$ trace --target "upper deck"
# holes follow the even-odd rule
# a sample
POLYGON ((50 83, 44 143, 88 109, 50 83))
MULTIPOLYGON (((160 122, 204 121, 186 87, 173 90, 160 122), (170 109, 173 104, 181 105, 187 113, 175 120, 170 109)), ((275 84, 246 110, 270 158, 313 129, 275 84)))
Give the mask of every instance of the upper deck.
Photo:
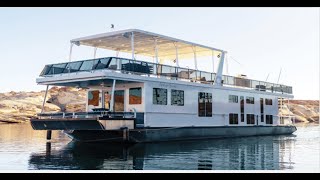
MULTIPOLYGON (((104 57, 106 58, 101 58, 78 61, 76 61, 65 63, 50 64, 45 66, 40 75, 42 77, 48 77, 57 76, 70 73, 93 72, 99 70, 109 70, 116 71, 122 73, 128 73, 145 76, 148 76, 152 78, 165 78, 170 79, 174 81, 185 81, 193 83, 202 83, 214 85, 216 78, 216 73, 209 72, 192 69, 173 66, 165 65, 161 64, 129 59, 122 58, 116 57, 104 57)), ((227 86, 268 92, 274 93, 285 94, 292 94, 292 87, 290 86, 255 80, 225 75, 222 76, 223 82, 223 86, 227 86)))

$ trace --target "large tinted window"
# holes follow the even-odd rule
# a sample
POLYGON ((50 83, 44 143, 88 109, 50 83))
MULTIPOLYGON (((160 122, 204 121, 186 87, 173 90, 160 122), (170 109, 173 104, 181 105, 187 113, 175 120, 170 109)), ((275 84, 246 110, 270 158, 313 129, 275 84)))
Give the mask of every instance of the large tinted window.
POLYGON ((108 69, 112 69, 117 70, 118 68, 118 62, 119 60, 115 58, 112 58, 109 63, 108 68, 108 69))
POLYGON ((48 75, 52 66, 53 65, 46 65, 40 75, 40 76, 44 75, 48 75))
POLYGON ((130 88, 129 91, 129 104, 141 104, 142 102, 142 89, 140 88, 130 88))
POLYGON ((79 61, 81 62, 74 62, 68 63, 67 67, 65 68, 64 73, 73 72, 74 72, 78 71, 83 62, 84 61, 79 61))
POLYGON ((157 88, 153 88, 153 104, 166 105, 167 105, 167 89, 157 88))
POLYGON ((182 106, 184 106, 184 91, 180 90, 176 90, 172 89, 171 92, 171 105, 182 106))
POLYGON ((64 64, 58 64, 52 65, 52 66, 48 74, 58 74, 63 73, 66 67, 67 63, 62 63, 64 64))
POLYGON ((94 63, 96 64, 94 66, 93 69, 102 69, 106 68, 110 58, 105 58, 101 59, 94 63))
POLYGON ((88 61, 84 61, 80 68, 80 71, 83 71, 92 70, 93 64, 94 66, 94 61, 92 60, 88 61))

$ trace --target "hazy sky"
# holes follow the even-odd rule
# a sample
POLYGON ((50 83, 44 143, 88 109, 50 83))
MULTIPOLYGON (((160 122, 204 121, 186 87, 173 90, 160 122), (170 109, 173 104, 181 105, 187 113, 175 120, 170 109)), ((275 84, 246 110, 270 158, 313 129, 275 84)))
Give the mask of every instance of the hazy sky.
MULTIPOLYGON (((45 64, 68 61, 69 43, 71 39, 110 31, 110 24, 114 24, 117 30, 132 28, 140 29, 170 36, 226 50, 235 61, 229 58, 229 75, 244 73, 250 78, 265 81, 269 73, 268 81, 277 82, 281 67, 282 71, 279 83, 293 86, 294 99, 319 99, 319 15, 319 8, 0 8, 0 78, 0 92, 17 91, 44 90, 45 86, 37 85, 35 81, 45 64)), ((89 47, 75 47, 72 60, 80 60, 93 57, 93 50, 89 47)), ((207 61, 199 62, 199 69, 211 70, 212 64, 207 61)), ((111 53, 98 50, 98 56, 107 56, 111 53)))

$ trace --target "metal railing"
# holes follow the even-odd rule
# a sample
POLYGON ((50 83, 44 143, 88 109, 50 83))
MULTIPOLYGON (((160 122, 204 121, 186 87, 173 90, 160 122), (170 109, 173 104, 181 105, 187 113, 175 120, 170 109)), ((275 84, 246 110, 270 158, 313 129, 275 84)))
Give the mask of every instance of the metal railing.
MULTIPOLYGON (((106 69, 117 71, 120 71, 124 73, 130 73, 140 75, 146 75, 152 77, 164 77, 169 79, 178 80, 186 80, 190 82, 196 82, 208 84, 213 84, 216 77, 216 73, 214 73, 203 71, 160 64, 136 60, 114 57, 105 57, 107 58, 90 59, 92 60, 75 61, 67 63, 62 63, 46 65, 42 71, 40 76, 44 77, 59 74, 71 73, 85 71, 93 71, 97 70, 106 69)), ((223 75, 223 84, 226 86, 238 87, 252 89, 259 91, 267 91, 265 92, 292 94, 292 87, 284 85, 261 81, 243 78, 225 75, 223 75)))
POLYGON ((90 118, 97 118, 97 119, 101 117, 112 118, 136 118, 136 112, 117 112, 101 111, 97 111, 95 112, 56 112, 38 113, 37 116, 40 119, 66 119, 73 118, 71 119, 90 118))

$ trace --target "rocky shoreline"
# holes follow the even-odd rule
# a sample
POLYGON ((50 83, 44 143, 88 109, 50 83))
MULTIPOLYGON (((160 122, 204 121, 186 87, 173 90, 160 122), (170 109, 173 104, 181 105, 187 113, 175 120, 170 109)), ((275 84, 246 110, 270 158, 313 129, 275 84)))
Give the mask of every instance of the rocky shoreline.
MULTIPOLYGON (((32 118, 36 116, 36 114, 41 112, 42 105, 44 97, 45 91, 35 92, 12 92, 0 93, 0 123, 17 123, 28 122, 32 118)), ((53 87, 49 89, 47 98, 47 102, 44 107, 45 112, 56 112, 63 111, 70 112, 85 111, 85 96, 86 98, 85 90, 81 89, 65 87, 53 87)), ((280 112, 284 115, 294 115, 296 118, 296 123, 319 123, 319 100, 291 100, 289 103, 285 102, 285 108, 280 112)))

